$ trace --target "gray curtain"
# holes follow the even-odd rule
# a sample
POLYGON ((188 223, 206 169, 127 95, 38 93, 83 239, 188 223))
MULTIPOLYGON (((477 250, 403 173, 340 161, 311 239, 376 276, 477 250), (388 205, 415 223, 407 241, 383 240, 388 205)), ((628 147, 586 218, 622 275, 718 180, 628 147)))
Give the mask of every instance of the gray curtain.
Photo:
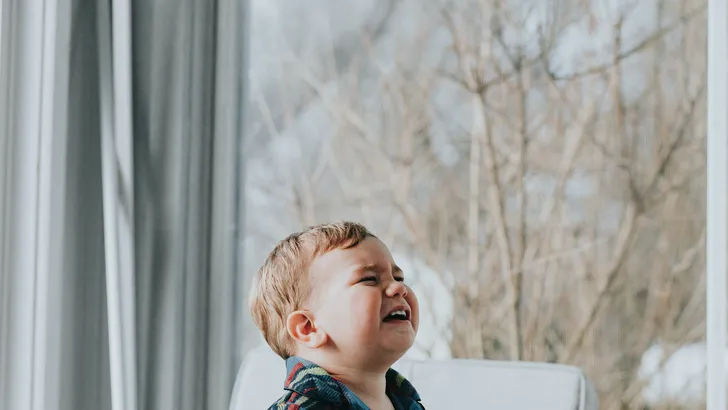
POLYGON ((240 357, 242 310, 239 238, 242 218, 242 144, 247 12, 246 0, 0 0, 0 313, 0 409, 124 409, 226 409, 240 357))

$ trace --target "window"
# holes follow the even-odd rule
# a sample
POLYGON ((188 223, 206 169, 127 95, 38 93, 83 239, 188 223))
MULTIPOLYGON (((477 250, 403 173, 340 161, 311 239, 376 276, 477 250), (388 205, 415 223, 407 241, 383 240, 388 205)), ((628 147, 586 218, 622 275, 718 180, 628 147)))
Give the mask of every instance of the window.
POLYGON ((398 262, 411 269, 427 320, 411 357, 458 357, 557 362, 583 367, 595 383, 604 409, 619 404, 628 408, 669 403, 693 408, 705 400, 705 359, 706 333, 705 288, 707 81, 707 4, 701 1, 381 1, 346 3, 332 1, 315 3, 253 2, 251 81, 246 197, 247 223, 246 273, 253 273, 276 240, 301 227, 328 220, 353 219, 367 223, 392 249, 398 262), (695 368, 683 368, 683 357, 695 368))

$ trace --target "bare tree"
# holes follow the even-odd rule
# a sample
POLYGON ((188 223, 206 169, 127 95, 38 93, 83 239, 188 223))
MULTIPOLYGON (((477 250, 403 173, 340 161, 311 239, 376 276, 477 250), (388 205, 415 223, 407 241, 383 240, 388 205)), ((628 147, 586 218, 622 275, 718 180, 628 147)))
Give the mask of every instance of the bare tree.
MULTIPOLYGON (((376 42, 363 35, 363 51, 334 73, 322 73, 314 62, 293 57, 289 81, 299 81, 312 91, 312 108, 305 113, 293 108, 288 132, 281 131, 275 116, 266 113, 267 98, 252 99, 270 135, 302 146, 291 167, 274 167, 276 152, 265 161, 270 178, 261 189, 276 202, 279 215, 296 215, 284 222, 292 227, 331 219, 354 218, 371 225, 393 249, 411 249, 430 269, 451 276, 456 315, 449 324, 451 352, 456 357, 546 361, 579 365, 593 377, 606 409, 639 409, 644 382, 637 377, 641 356, 657 342, 676 348, 704 337, 705 125, 705 4, 697 0, 659 0, 649 7, 637 1, 604 11, 589 1, 518 2, 499 0, 434 1, 404 2, 386 14, 393 22, 406 18, 412 24, 399 30, 391 25, 378 31, 376 42), (648 10, 655 20, 640 20, 648 10), (326 127, 312 127, 314 117, 326 127)), ((262 222, 255 236, 269 228, 262 222)))

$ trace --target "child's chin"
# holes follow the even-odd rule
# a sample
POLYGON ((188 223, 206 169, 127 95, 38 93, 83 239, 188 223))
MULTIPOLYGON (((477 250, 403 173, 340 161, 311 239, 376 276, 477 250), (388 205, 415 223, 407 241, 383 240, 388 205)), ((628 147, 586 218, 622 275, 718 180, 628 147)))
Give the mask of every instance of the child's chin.
POLYGON ((385 323, 384 327, 382 330, 382 336, 386 338, 401 339, 410 339, 413 341, 416 334, 416 330, 412 323, 408 321, 401 321, 403 322, 393 323, 395 324, 385 323))
POLYGON ((383 345, 389 350, 394 352, 403 354, 413 346, 415 337, 414 332, 410 335, 405 335, 403 334, 394 336, 390 336, 384 341, 383 345))

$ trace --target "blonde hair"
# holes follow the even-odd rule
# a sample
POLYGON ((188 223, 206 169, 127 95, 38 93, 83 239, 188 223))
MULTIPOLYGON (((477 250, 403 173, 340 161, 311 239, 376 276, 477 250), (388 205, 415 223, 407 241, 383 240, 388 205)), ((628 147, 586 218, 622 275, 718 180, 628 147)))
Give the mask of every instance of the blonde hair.
POLYGON ((318 256, 335 249, 347 249, 355 246, 368 237, 375 237, 367 228, 357 223, 347 221, 313 226, 303 231, 292 234, 277 244, 255 276, 252 287, 249 304, 253 320, 262 333, 269 346, 280 356, 285 359, 295 354, 295 343, 287 332, 286 323, 289 314, 300 308, 310 293, 310 285, 308 281, 308 270, 312 261, 318 256))

